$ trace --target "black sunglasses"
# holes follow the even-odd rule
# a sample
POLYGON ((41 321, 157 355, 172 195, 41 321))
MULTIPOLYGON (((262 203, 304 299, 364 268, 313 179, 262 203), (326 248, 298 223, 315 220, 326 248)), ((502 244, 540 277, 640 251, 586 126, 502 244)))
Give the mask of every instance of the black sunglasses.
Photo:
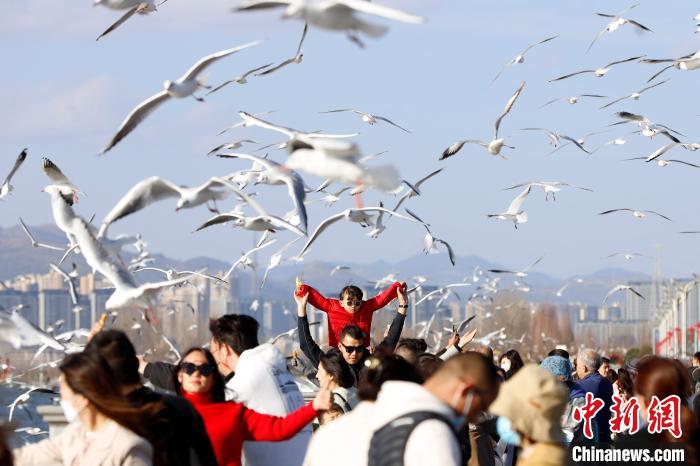
POLYGON ((346 345, 341 342, 340 343, 346 351, 350 354, 355 353, 355 352, 362 353, 365 349, 363 345, 357 346, 350 346, 346 345))
POLYGON ((361 306, 362 302, 363 301, 353 301, 349 300, 344 303, 348 306, 353 306, 357 307, 361 306))
POLYGON ((195 371, 199 372, 201 376, 206 377, 212 375, 214 369, 211 365, 207 363, 200 365, 195 365, 194 363, 186 362, 181 363, 181 370, 188 375, 192 375, 195 371))

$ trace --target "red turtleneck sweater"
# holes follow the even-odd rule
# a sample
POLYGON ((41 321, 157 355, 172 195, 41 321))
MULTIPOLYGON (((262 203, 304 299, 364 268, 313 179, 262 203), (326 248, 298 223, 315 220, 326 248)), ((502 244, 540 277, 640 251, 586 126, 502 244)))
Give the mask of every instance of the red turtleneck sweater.
POLYGON ((370 343, 370 332, 373 313, 387 305, 397 296, 397 291, 401 286, 399 282, 395 282, 386 290, 373 298, 363 301, 358 311, 354 313, 350 313, 343 308, 339 300, 326 298, 309 285, 302 284, 297 291, 297 296, 304 296, 308 291, 309 295, 308 303, 320 310, 327 313, 328 317, 329 335, 329 346, 336 347, 339 341, 341 332, 344 327, 349 324, 355 324, 362 330, 365 336, 364 345, 369 347, 370 343))
POLYGON ((247 408, 243 404, 231 401, 220 403, 212 402, 210 394, 204 395, 182 392, 183 396, 191 402, 202 418, 218 462, 219 466, 240 466, 243 441, 280 441, 290 439, 317 416, 311 402, 285 417, 279 417, 262 414, 247 408))

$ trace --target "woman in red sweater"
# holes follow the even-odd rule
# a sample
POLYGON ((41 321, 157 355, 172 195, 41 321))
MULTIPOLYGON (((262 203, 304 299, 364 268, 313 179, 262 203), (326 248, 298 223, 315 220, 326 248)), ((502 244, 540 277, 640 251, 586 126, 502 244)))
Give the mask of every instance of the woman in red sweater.
POLYGON ((312 402, 285 417, 279 417, 262 414, 246 408, 243 404, 231 401, 224 401, 224 382, 216 367, 215 359, 209 351, 201 348, 192 348, 186 352, 178 368, 176 377, 179 393, 191 402, 202 418, 218 462, 219 466, 240 466, 243 441, 282 441, 291 438, 315 418, 318 412, 329 409, 332 403, 331 392, 325 385, 312 402))
POLYGON ((406 288, 405 282, 395 282, 387 290, 368 300, 363 300, 363 292, 356 286, 347 286, 342 289, 339 295, 340 300, 326 298, 309 285, 302 284, 297 287, 296 296, 302 297, 309 293, 308 303, 320 310, 328 314, 328 324, 329 346, 334 347, 338 346, 341 331, 349 324, 357 325, 364 333, 364 344, 367 348, 370 344, 370 332, 373 313, 389 304, 397 295, 397 290, 406 288))

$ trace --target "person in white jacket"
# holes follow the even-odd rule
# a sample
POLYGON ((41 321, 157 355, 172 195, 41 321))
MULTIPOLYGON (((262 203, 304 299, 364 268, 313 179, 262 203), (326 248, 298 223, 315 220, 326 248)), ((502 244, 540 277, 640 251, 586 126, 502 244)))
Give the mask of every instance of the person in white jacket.
MULTIPOLYGON (((243 403, 249 408, 264 414, 279 416, 285 416, 304 405, 304 399, 287 367, 284 356, 271 344, 258 344, 257 336, 259 324, 252 316, 230 314, 211 321, 210 326, 211 336, 210 349, 217 362, 219 370, 225 377, 229 376, 226 385, 226 399, 243 403)), ((292 466, 298 466, 302 464, 311 433, 311 428, 307 427, 290 440, 282 442, 244 442, 243 450, 244 462, 247 466, 277 466, 281 464, 292 466)))
MULTIPOLYGON (((429 411, 439 416, 444 420, 430 419, 423 421, 416 425, 408 436, 403 454, 403 464, 407 466, 416 466, 430 464, 438 464, 442 466, 462 466, 467 459, 462 457, 459 440, 454 432, 467 421, 475 422, 479 414, 487 409, 498 393, 499 384, 495 366, 482 355, 474 352, 468 352, 453 357, 446 361, 439 370, 422 385, 404 382, 388 382, 383 385, 376 402, 369 423, 369 429, 377 436, 379 431, 388 426, 400 425, 413 413, 429 411)), ((383 452, 381 443, 370 441, 370 445, 368 457, 386 456, 389 451, 383 452)))

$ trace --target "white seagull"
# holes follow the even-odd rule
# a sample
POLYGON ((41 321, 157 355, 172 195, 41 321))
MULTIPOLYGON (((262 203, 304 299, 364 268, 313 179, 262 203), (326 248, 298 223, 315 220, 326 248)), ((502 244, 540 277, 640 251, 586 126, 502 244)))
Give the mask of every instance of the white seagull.
POLYGON ((304 27, 303 32, 294 57, 287 59, 276 65, 261 72, 256 74, 255 76, 264 76, 272 73, 292 63, 299 64, 301 63, 303 58, 303 54, 301 50, 308 31, 308 23, 306 23, 304 27))
POLYGON ((516 277, 523 278, 527 276, 530 269, 539 264, 544 257, 543 255, 534 262, 521 270, 494 269, 487 270, 492 273, 507 274, 514 274, 516 277))
POLYGON ((123 8, 115 8, 107 6, 109 2, 113 4, 120 3, 123 5, 129 5, 133 4, 135 5, 125 8, 130 8, 118 20, 111 25, 102 33, 97 37, 96 41, 99 41, 100 39, 116 29, 129 19, 132 16, 137 13, 144 15, 157 10, 156 6, 152 0, 141 0, 137 2, 130 1, 122 2, 112 2, 96 0, 94 6, 101 4, 106 6, 113 9, 125 9, 123 8))
POLYGON ((179 284, 191 279, 191 275, 184 276, 177 279, 138 285, 133 276, 121 262, 116 260, 110 255, 91 231, 87 222, 80 218, 75 219, 72 230, 82 254, 89 265, 109 280, 114 285, 115 290, 105 303, 105 310, 113 310, 128 307, 151 308, 159 292, 164 288, 179 284))
POLYGON ((358 43, 357 33, 363 33, 372 38, 382 37, 389 29, 385 26, 368 22, 359 17, 357 13, 379 16, 388 19, 406 23, 419 24, 424 22, 424 18, 371 2, 360 0, 327 0, 323 1, 311 0, 247 0, 237 7, 233 11, 244 11, 278 7, 285 7, 283 18, 296 18, 320 28, 346 32, 351 39, 358 43))
POLYGON ((548 82, 553 82, 563 80, 577 75, 589 73, 593 73, 597 77, 602 77, 606 75, 610 70, 612 66, 637 60, 644 56, 638 56, 620 60, 611 62, 600 68, 584 70, 576 72, 561 76, 557 78, 551 80, 548 82))
POLYGON ((207 96, 215 92, 216 92, 230 84, 234 83, 243 85, 247 83, 247 77, 252 74, 265 69, 272 65, 274 63, 267 63, 267 64, 257 67, 247 71, 241 75, 228 80, 216 87, 207 92, 207 96))
POLYGON ((544 39, 527 47, 514 58, 506 63, 493 79, 491 83, 495 82, 500 76, 509 66, 517 64, 522 64, 525 60, 525 55, 529 50, 538 45, 545 43, 554 39, 558 37, 558 35, 544 39))
POLYGON ((406 182, 409 188, 402 196, 399 200, 397 204, 392 210, 395 212, 398 210, 401 205, 409 199, 413 197, 421 195, 420 189, 423 183, 424 183, 434 176, 438 174, 443 171, 444 167, 430 173, 413 184, 406 182))
POLYGON ((47 345, 52 348, 61 351, 65 349, 64 345, 58 342, 55 338, 43 331, 27 320, 15 308, 8 313, 4 309, 0 309, 0 341, 5 341, 17 349, 24 347, 38 346, 47 345))
POLYGON ((539 108, 542 108, 551 104, 565 99, 568 103, 573 105, 577 103, 580 99, 584 97, 589 98, 606 98, 607 96, 600 95, 596 94, 580 94, 580 95, 568 97, 564 97, 553 99, 544 104, 539 108))
POLYGON ((18 156, 12 168, 0 187, 0 200, 4 199, 14 188, 11 184, 12 179, 20 167, 26 159, 27 155, 27 149, 25 148, 18 156))
POLYGON ((618 209, 613 209, 601 212, 597 215, 604 215, 616 212, 628 212, 632 213, 634 217, 640 219, 644 218, 648 214, 653 214, 669 221, 673 221, 670 218, 657 212, 649 210, 638 210, 627 208, 622 208, 618 209))
POLYGON ((236 260, 225 274, 222 279, 227 280, 238 265, 247 266, 255 269, 254 263, 249 259, 251 255, 262 249, 263 249, 277 241, 275 238, 269 241, 259 245, 244 253, 236 260))
POLYGON ((639 297, 643 300, 645 300, 645 297, 632 287, 627 285, 618 285, 608 291, 601 304, 604 305, 607 301, 610 296, 620 291, 624 290, 628 290, 633 293, 639 297))
POLYGON ((33 247, 40 247, 48 249, 60 251, 64 251, 65 248, 50 245, 36 241, 32 234, 26 225, 23 221, 21 217, 19 218, 21 227, 25 233, 29 238, 33 247))
POLYGON ((597 34, 589 46, 586 52, 590 50, 597 40, 606 33, 612 33, 620 27, 626 24, 629 24, 635 27, 637 32, 641 32, 644 31, 652 33, 652 30, 638 22, 637 21, 621 17, 622 14, 638 6, 640 4, 636 4, 614 15, 602 13, 596 13, 596 15, 607 18, 611 18, 610 22, 599 32, 597 34))
POLYGON ((207 87, 196 78, 209 66, 225 57, 244 49, 257 45, 259 41, 221 51, 205 56, 192 66, 185 74, 175 81, 168 80, 164 82, 164 90, 158 92, 136 106, 127 116, 116 133, 101 152, 103 154, 110 150, 132 131, 151 113, 160 105, 172 98, 185 98, 191 96, 200 101, 204 100, 193 95, 200 88, 207 87))
POLYGON ((603 109, 611 106, 619 102, 627 99, 636 100, 640 99, 641 94, 653 88, 668 82, 668 79, 658 83, 645 87, 629 95, 621 97, 610 102, 599 108, 603 109))
POLYGON ((264 169, 259 172, 256 177, 256 183, 272 185, 286 185, 290 196, 300 220, 303 230, 306 231, 308 222, 306 208, 304 202, 306 198, 306 193, 302 177, 296 172, 283 165, 271 160, 247 154, 231 153, 217 154, 220 158, 235 158, 249 160, 257 164, 264 169))
POLYGON ((229 222, 233 222, 234 226, 242 228, 246 230, 263 232, 267 231, 274 232, 285 229, 289 230, 300 236, 305 236, 306 233, 291 223, 279 217, 271 215, 246 216, 235 212, 230 212, 216 215, 198 227, 195 231, 199 231, 214 225, 221 224, 229 222))
POLYGON ((562 139, 568 141, 586 153, 590 154, 577 139, 571 137, 566 135, 557 133, 545 128, 533 127, 526 128, 521 128, 521 130, 526 131, 542 131, 546 133, 549 139, 550 144, 555 147, 559 146, 562 139))
POLYGON ((317 238, 322 233, 331 225, 341 220, 345 219, 351 222, 360 224, 363 226, 374 226, 374 219, 368 214, 382 212, 389 215, 413 222, 420 223, 416 220, 402 215, 381 207, 365 207, 363 208, 353 208, 347 209, 337 214, 330 216, 320 223, 300 252, 296 257, 302 257, 317 238))
POLYGON ((496 218, 513 222, 516 229, 518 228, 518 224, 525 223, 528 221, 528 216, 526 211, 520 209, 525 199, 532 189, 532 185, 528 185, 511 203, 506 211, 498 214, 487 214, 487 217, 492 218, 496 218))
POLYGON ((385 117, 361 111, 356 109, 350 108, 346 108, 344 109, 340 109, 318 112, 324 114, 344 112, 350 112, 354 113, 360 117, 362 121, 366 123, 370 126, 376 124, 377 120, 386 122, 391 125, 402 130, 407 133, 411 133, 411 131, 397 124, 385 117))
POLYGON ((646 81, 649 82, 653 80, 665 71, 671 68, 674 68, 685 71, 691 71, 700 68, 700 51, 681 57, 673 59, 644 59, 639 62, 650 64, 663 63, 670 63, 672 64, 663 68, 646 81))
POLYGON ((173 269, 169 269, 165 270, 160 268, 152 267, 142 267, 135 270, 133 272, 150 271, 154 271, 159 272, 165 275, 167 280, 174 280, 182 276, 187 275, 191 277, 196 276, 211 280, 220 282, 227 283, 226 281, 218 277, 211 275, 203 273, 203 271, 178 271, 173 269))
POLYGON ((235 192, 245 200, 250 202, 250 198, 223 180, 213 177, 206 182, 199 186, 191 188, 176 185, 169 181, 159 177, 153 176, 140 181, 129 190, 117 203, 107 215, 103 221, 98 234, 99 239, 104 237, 109 227, 113 222, 139 211, 158 201, 169 198, 177 198, 176 211, 186 208, 192 208, 209 202, 223 199, 235 192))
POLYGON ((629 261, 635 257, 648 257, 643 254, 639 253, 634 253, 616 252, 605 257, 607 258, 611 258, 620 256, 624 257, 624 259, 629 261))
POLYGON ((523 81, 510 98, 502 112, 495 122, 493 136, 491 142, 486 142, 479 140, 474 140, 470 139, 466 140, 461 140, 456 142, 444 150, 439 160, 443 160, 454 155, 466 144, 478 144, 485 148, 490 154, 495 156, 498 155, 503 159, 507 158, 500 154, 502 147, 506 147, 514 149, 514 147, 504 144, 504 138, 498 138, 498 133, 501 121, 509 113, 524 87, 526 81, 523 81))
POLYGON ((78 295, 73 277, 63 270, 57 265, 51 262, 49 265, 51 269, 63 277, 64 282, 68 284, 70 294, 73 306, 77 306, 79 300, 78 295))
POLYGON ((533 186, 542 188, 545 194, 545 200, 547 201, 550 194, 552 195, 553 200, 556 200, 555 193, 561 191, 561 187, 570 187, 590 192, 593 192, 593 190, 588 188, 572 185, 568 183, 555 181, 551 182, 545 181, 540 181, 536 182, 527 182, 518 184, 504 189, 504 190, 508 190, 515 189, 525 186, 533 186))
MULTIPOLYGON (((298 237, 284 245, 280 250, 271 255, 268 265, 264 273, 260 288, 263 288, 267 280, 268 275, 272 269, 277 267, 283 260, 283 255, 289 247, 302 238, 298 237)), ((330 273, 333 275, 333 272, 330 273)))
POLYGON ((447 250, 449 259, 452 265, 455 266, 456 261, 454 252, 451 246, 445 241, 439 238, 434 237, 431 232, 428 225, 424 222, 415 214, 406 208, 405 210, 408 214, 419 222, 423 224, 427 232, 424 238, 424 248, 423 250, 425 254, 434 254, 439 252, 437 246, 438 244, 442 244, 447 250))

